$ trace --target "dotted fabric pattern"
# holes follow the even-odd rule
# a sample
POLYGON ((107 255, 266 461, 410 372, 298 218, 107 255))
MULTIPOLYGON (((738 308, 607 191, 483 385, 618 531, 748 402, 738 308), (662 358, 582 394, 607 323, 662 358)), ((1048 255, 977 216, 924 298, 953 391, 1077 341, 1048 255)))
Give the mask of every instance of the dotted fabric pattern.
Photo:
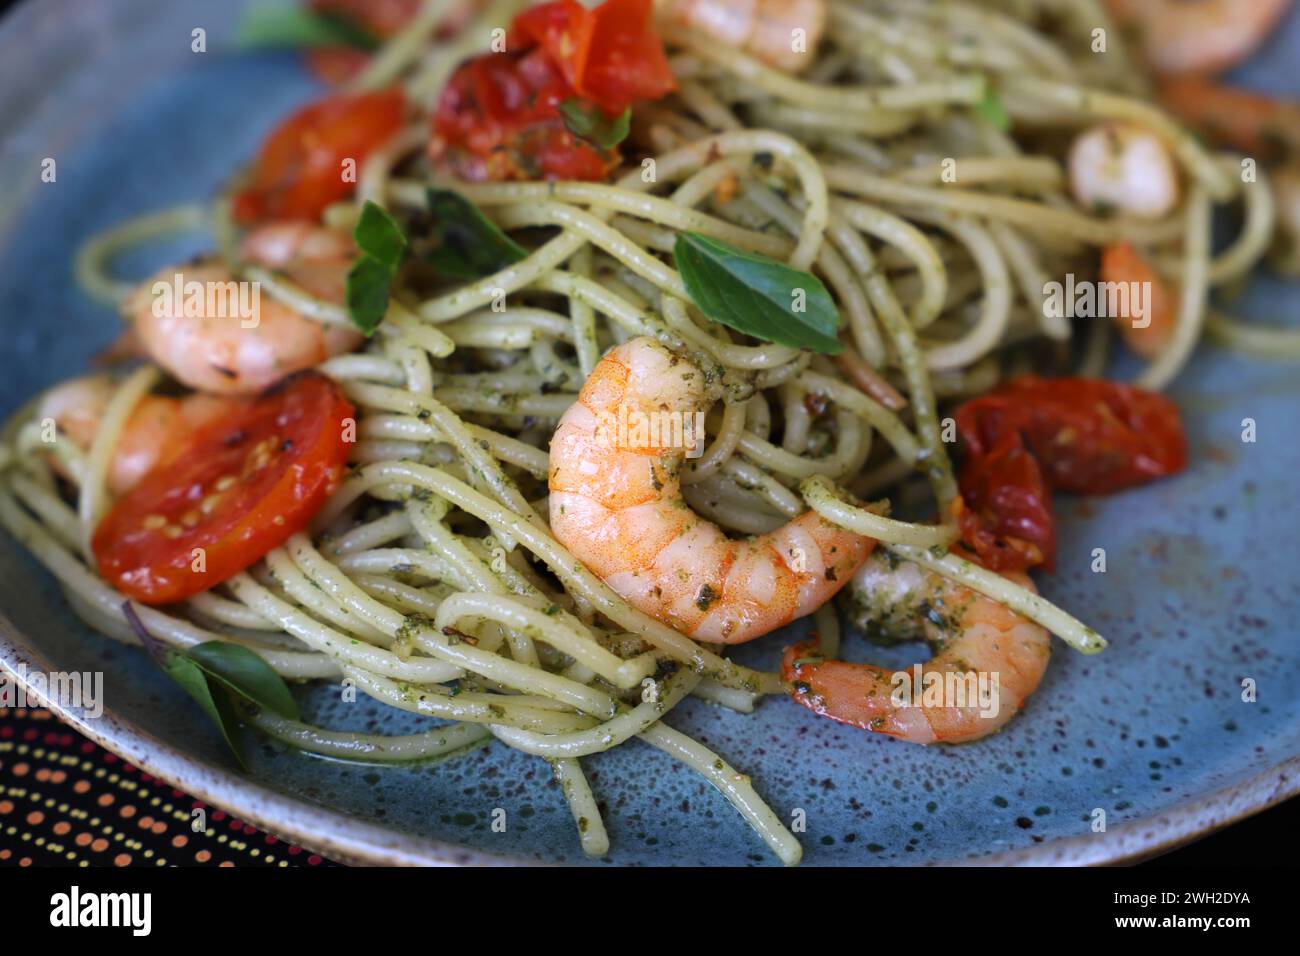
POLYGON ((208 866, 328 867, 338 865, 254 828, 175 789, 88 741, 44 709, 0 709, 0 867, 45 866, 208 866), (197 819, 203 824, 197 833, 193 825, 197 819))

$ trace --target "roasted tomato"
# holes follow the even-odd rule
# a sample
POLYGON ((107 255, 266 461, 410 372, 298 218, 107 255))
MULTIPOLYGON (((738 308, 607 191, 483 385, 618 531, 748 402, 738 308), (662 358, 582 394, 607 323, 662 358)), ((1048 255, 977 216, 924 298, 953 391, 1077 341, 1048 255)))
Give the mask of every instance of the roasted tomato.
POLYGON ((518 15, 512 23, 511 48, 535 45, 557 66, 573 93, 615 116, 635 102, 655 100, 676 89, 663 46, 652 24, 653 0, 609 0, 593 11, 572 0, 537 6, 518 15))
POLYGON ((1187 443, 1178 409, 1166 396, 1110 381, 1080 378, 1051 380, 1027 375, 1010 382, 994 394, 1001 399, 1021 405, 1026 411, 1024 433, 1028 444, 1044 468, 1050 487, 1080 494, 1106 495, 1181 471, 1187 465, 1187 443))
POLYGON ((651 0, 610 0, 592 11, 571 0, 564 0, 526 10, 512 22, 506 52, 487 54, 466 62, 453 74, 438 103, 430 146, 430 158, 469 181, 524 179, 595 180, 604 179, 620 162, 617 148, 601 149, 572 135, 561 118, 560 105, 571 98, 615 117, 636 101, 657 99, 675 88, 662 45, 653 27, 651 0))
POLYGON ((360 166, 371 151, 384 144, 403 127, 406 100, 400 90, 394 89, 366 93, 332 95, 301 108, 270 135, 254 163, 247 186, 235 195, 232 213, 237 222, 246 225, 273 219, 317 219, 326 207, 351 195, 356 185, 343 176, 343 162, 350 159, 360 166))
POLYGON ((1019 570, 1041 564, 1053 565, 1056 537, 1049 489, 1037 460, 1027 449, 1020 431, 1002 420, 978 421, 963 424, 962 434, 967 453, 960 474, 961 495, 957 516, 962 538, 984 566, 997 570, 1019 570))
POLYGON ((525 179, 601 180, 620 163, 617 150, 600 150, 570 134, 560 117, 558 105, 573 94, 543 52, 536 50, 524 55, 490 54, 471 61, 457 70, 443 93, 435 120, 435 135, 431 143, 432 157, 466 181, 495 181, 525 179))
POLYGON ((147 474, 113 505, 92 536, 92 550, 101 575, 122 593, 145 604, 176 603, 212 587, 248 567, 309 523, 340 483, 348 452, 344 425, 355 413, 336 384, 321 376, 306 373, 255 399, 229 399, 228 414, 195 432, 182 452, 147 474))
POLYGON ((962 404, 955 416, 965 456, 960 475, 962 499, 958 517, 965 541, 988 567, 998 570, 1020 570, 1041 563, 1051 568, 1055 558, 1055 532, 1049 490, 1098 495, 1108 494, 1179 472, 1188 464, 1186 439, 1177 407, 1165 397, 1114 382, 1079 378, 1050 380, 1027 375, 1007 383, 988 395, 962 404))

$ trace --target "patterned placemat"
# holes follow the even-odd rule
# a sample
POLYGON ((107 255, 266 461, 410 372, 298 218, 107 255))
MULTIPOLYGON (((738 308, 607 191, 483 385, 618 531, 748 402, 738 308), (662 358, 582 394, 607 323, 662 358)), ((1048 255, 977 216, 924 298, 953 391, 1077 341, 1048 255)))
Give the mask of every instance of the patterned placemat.
POLYGON ((183 793, 87 740, 44 709, 0 709, 0 866, 201 866, 329 867, 337 864, 277 838, 183 793))

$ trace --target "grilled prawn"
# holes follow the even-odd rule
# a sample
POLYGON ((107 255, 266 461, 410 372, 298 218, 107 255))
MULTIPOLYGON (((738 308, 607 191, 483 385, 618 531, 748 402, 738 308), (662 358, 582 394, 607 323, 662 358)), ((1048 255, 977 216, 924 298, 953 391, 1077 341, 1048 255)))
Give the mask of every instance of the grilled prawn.
POLYGON ((575 403, 563 417, 553 439, 550 454, 550 519, 553 532, 579 559, 636 608, 699 640, 732 644, 750 641, 819 608, 847 583, 876 542, 841 529, 809 511, 773 532, 744 540, 729 539, 718 526, 696 515, 683 498, 678 474, 686 449, 664 446, 661 428, 659 444, 622 441, 616 422, 680 421, 695 415, 705 402, 704 376, 697 367, 648 338, 636 338, 616 348, 597 364, 575 403))

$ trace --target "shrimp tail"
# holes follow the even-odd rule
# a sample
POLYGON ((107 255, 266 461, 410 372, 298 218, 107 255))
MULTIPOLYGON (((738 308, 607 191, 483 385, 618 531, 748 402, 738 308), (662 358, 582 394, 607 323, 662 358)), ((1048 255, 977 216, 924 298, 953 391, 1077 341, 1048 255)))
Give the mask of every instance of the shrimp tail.
MULTIPOLYGON (((853 583, 855 605, 864 613, 857 625, 873 624, 886 636, 904 640, 923 638, 936 652, 927 663, 900 670, 823 658, 816 642, 802 642, 784 650, 781 672, 796 703, 834 721, 919 744, 971 742, 999 731, 1018 712, 1040 683, 1050 657, 1050 637, 1044 629, 987 597, 934 575, 913 564, 873 555, 863 565, 853 583)), ((1033 588, 1027 576, 1010 574, 1018 584, 1033 588)))
POLYGON ((1107 246, 1102 253, 1101 274, 1103 282, 1117 284, 1133 290, 1142 289, 1146 307, 1139 311, 1130 297, 1129 309, 1113 316, 1115 324, 1128 346, 1144 358, 1153 359, 1165 349, 1176 329, 1179 301, 1177 293, 1171 290, 1141 254, 1129 242, 1107 246))
POLYGON ((935 742, 936 738, 920 709, 908 711, 895 707, 891 699, 892 692, 890 673, 873 665, 855 664, 821 658, 818 643, 804 642, 786 648, 782 660, 782 674, 795 701, 815 714, 857 728, 922 743, 935 742))

